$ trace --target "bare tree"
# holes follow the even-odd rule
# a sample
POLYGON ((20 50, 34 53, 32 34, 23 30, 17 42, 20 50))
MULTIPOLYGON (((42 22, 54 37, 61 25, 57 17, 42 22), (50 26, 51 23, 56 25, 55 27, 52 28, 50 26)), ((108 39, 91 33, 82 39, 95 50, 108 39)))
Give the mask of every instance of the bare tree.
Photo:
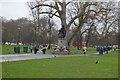
POLYGON ((41 9, 41 7, 45 9, 45 7, 53 8, 51 9, 54 10, 50 12, 49 10, 42 10, 38 13, 41 14, 49 14, 47 15, 51 14, 51 15, 56 17, 60 19, 61 21, 61 25, 63 29, 64 27, 66 34, 65 33, 66 46, 67 48, 71 45, 72 41, 76 35, 76 34, 80 34, 79 39, 80 37, 80 44, 82 44, 82 34, 86 32, 87 32, 88 36, 86 41, 88 44, 90 37, 91 33, 92 35, 91 31, 93 31, 97 33, 99 37, 106 35, 107 35, 111 28, 113 28, 113 24, 117 21, 115 14, 116 13, 112 13, 116 10, 114 6, 115 5, 117 5, 110 2, 109 3, 91 2, 81 2, 77 1, 75 2, 69 1, 71 2, 66 2, 66 0, 63 0, 61 3, 59 0, 55 1, 57 0, 52 0, 52 2, 47 3, 47 1, 43 2, 45 3, 36 4, 31 8, 32 10, 36 9, 40 7, 41 9), (69 35, 68 35, 70 31, 70 29, 73 25, 74 24, 75 26, 73 34, 69 35), (101 29, 103 31, 100 31, 100 24, 102 24, 101 29), (85 26, 87 25, 89 24, 89 26, 85 26), (101 34, 100 32, 102 32, 102 36, 101 34), (94 27, 93 25, 94 23, 94 27))
POLYGON ((88 10, 88 7, 92 5, 96 5, 94 3, 90 3, 88 2, 82 3, 82 5, 80 9, 81 9, 81 11, 75 15, 71 17, 72 18, 68 21, 67 22, 69 23, 66 23, 66 12, 67 6, 72 2, 68 2, 68 3, 64 0, 61 2, 58 0, 57 1, 53 1, 53 5, 45 4, 46 3, 42 4, 44 3, 35 6, 32 8, 30 9, 35 9, 41 6, 43 7, 44 6, 50 7, 54 9, 54 12, 42 11, 44 12, 39 12, 39 14, 52 14, 52 15, 57 17, 60 18, 62 27, 63 28, 65 29, 66 33, 65 40, 66 38, 66 47, 70 46, 71 41, 78 31, 79 31, 80 27, 77 27, 77 28, 74 34, 69 38, 68 39, 68 34, 71 26, 76 19, 79 18, 79 19, 81 23, 79 26, 83 26, 84 22, 87 20, 89 13, 90 12, 92 11, 88 10), (87 9, 87 13, 86 11, 87 9))
POLYGON ((83 2, 74 2, 71 7, 70 6, 70 10, 72 6, 73 11, 71 13, 71 9, 69 13, 69 14, 71 17, 75 15, 82 14, 81 16, 77 17, 77 21, 75 20, 73 21, 75 22, 73 22, 76 28, 75 32, 73 34, 70 38, 69 41, 69 45, 73 39, 76 35, 77 34, 79 34, 79 37, 78 35, 79 39, 78 41, 80 42, 80 48, 82 48, 82 35, 88 31, 89 35, 88 34, 88 38, 86 42, 88 42, 88 41, 90 37, 91 28, 93 27, 93 23, 95 22, 94 19, 96 19, 96 15, 101 11, 96 11, 98 10, 92 8, 95 8, 97 5, 97 3, 83 2))
POLYGON ((101 13, 98 14, 97 18, 99 23, 101 27, 100 28, 98 27, 97 31, 98 29, 98 33, 100 36, 101 41, 106 43, 106 45, 108 45, 107 41, 108 43, 108 38, 109 32, 113 31, 111 30, 118 27, 116 24, 116 23, 118 20, 117 14, 117 10, 118 10, 116 6, 117 6, 117 3, 113 2, 105 2, 103 3, 99 3, 99 8, 101 9, 101 13))

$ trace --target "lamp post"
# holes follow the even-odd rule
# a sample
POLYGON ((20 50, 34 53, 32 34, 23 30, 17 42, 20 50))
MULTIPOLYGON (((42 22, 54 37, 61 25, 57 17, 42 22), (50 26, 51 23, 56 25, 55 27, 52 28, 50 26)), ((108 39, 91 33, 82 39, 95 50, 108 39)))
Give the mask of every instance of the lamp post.
POLYGON ((18 47, 15 48, 16 53, 20 54, 18 53, 20 53, 20 49, 19 45, 20 41, 20 33, 21 27, 18 27, 18 42, 17 43, 18 47))
MULTIPOLYGON (((48 30, 49 34, 49 45, 48 49, 52 48, 51 47, 51 27, 52 27, 50 22, 53 16, 54 15, 49 14, 48 16, 49 16, 48 22, 49 26, 49 32, 48 30)), ((50 12, 52 12, 52 8, 51 7, 50 12)), ((51 5, 52 5, 52 4, 51 3, 51 5)))
POLYGON ((18 46, 20 42, 20 33, 21 27, 19 27, 18 30, 19 31, 18 38, 18 46))

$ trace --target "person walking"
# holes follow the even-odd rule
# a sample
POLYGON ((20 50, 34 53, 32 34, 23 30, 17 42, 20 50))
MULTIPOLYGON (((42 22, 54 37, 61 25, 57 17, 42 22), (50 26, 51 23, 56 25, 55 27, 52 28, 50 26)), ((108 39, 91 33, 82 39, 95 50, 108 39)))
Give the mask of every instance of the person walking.
POLYGON ((100 47, 99 52, 100 55, 103 54, 104 50, 103 51, 103 47, 100 47))
POLYGON ((43 45, 42 51, 44 55, 45 53, 46 55, 46 49, 47 49, 46 45, 43 45))
POLYGON ((84 55, 85 55, 87 50, 86 51, 86 47, 83 48, 84 55))
POLYGON ((37 54, 38 48, 36 47, 34 47, 34 54, 37 54))

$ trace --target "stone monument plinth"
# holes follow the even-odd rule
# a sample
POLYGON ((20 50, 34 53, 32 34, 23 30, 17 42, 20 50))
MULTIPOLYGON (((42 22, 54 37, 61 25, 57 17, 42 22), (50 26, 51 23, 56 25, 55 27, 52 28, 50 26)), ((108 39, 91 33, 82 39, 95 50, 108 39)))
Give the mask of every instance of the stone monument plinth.
POLYGON ((59 37, 58 41, 58 45, 55 51, 51 53, 54 54, 61 55, 65 55, 69 54, 69 50, 66 49, 66 40, 65 39, 66 33, 64 28, 62 28, 59 30, 58 37, 59 37))
POLYGON ((58 42, 58 48, 57 46, 56 50, 53 50, 55 51, 51 54, 62 55, 68 55, 69 53, 70 52, 66 49, 65 42, 66 44, 65 39, 59 39, 58 42))

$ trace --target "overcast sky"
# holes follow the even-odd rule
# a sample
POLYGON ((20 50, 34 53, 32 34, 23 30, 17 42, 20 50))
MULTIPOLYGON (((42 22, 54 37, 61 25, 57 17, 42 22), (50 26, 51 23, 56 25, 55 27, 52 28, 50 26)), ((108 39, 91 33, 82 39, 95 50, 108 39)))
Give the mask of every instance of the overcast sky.
MULTIPOLYGON (((29 9, 26 2, 30 1, 32 0, 0 0, 0 16, 2 16, 8 19, 15 19, 23 17, 25 17, 29 18, 30 17, 29 13, 29 9)), ((107 0, 105 0, 105 1, 106 1, 107 0)), ((113 1, 114 1, 115 0, 113 0, 113 1)))
MULTIPOLYGON (((27 2, 32 0, 0 0, 0 16, 1 16, 9 20, 12 19, 16 19, 24 17, 30 18, 31 17, 29 11, 29 7, 28 9, 27 2)), ((54 18, 55 22, 57 22, 57 25, 60 25, 60 23, 59 19, 54 18)), ((56 28, 59 29, 59 27, 56 28)))
POLYGON ((29 0, 0 0, 0 16, 2 16, 8 19, 15 19, 23 17, 25 17, 29 18, 30 17, 29 13, 29 9, 26 2, 29 0))

